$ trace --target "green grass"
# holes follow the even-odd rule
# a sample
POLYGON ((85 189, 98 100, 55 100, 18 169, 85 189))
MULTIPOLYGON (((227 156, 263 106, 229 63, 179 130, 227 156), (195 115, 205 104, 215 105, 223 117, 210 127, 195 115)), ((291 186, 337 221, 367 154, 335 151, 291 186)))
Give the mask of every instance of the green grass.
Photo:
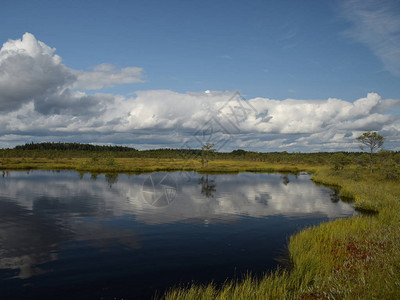
POLYGON ((287 285, 289 276, 287 271, 277 271, 267 275, 260 280, 255 279, 251 274, 247 274, 239 284, 231 281, 225 282, 221 288, 212 283, 207 285, 198 285, 194 284, 188 287, 176 288, 170 290, 165 294, 166 299, 236 299, 266 299, 267 294, 270 298, 283 299, 279 296, 289 294, 289 286, 287 285))
POLYGON ((98 158, 94 157, 90 158, 67 158, 8 158, 0 160, 0 170, 18 170, 41 169, 47 169, 51 170, 58 169, 74 170, 82 172, 108 173, 110 172, 127 173, 131 173, 186 170, 189 171, 197 171, 203 173, 227 173, 250 172, 287 172, 296 173, 303 170, 310 169, 307 165, 281 164, 273 164, 265 162, 230 160, 214 160, 210 162, 208 167, 202 167, 200 160, 190 159, 143 158, 98 158))

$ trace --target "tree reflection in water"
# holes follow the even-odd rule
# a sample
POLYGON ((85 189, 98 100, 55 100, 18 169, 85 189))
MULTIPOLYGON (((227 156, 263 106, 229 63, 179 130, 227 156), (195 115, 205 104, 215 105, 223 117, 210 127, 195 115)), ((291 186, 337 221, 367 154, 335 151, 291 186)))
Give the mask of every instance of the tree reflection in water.
POLYGON ((290 181, 287 174, 283 175, 280 177, 283 179, 283 183, 284 185, 288 185, 290 182, 290 181))
POLYGON ((199 184, 201 184, 201 194, 202 194, 207 198, 214 198, 214 196, 213 192, 216 192, 216 187, 215 180, 213 179, 209 179, 209 175, 207 173, 204 177, 204 174, 199 180, 199 184))
POLYGON ((118 180, 118 173, 107 173, 109 174, 105 174, 105 179, 108 184, 109 187, 112 188, 112 185, 116 183, 118 180))

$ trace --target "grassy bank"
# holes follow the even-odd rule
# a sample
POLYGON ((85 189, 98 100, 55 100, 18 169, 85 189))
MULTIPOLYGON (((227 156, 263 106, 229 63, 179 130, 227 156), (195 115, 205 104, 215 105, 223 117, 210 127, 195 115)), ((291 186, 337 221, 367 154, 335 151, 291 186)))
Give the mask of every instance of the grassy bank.
POLYGON ((335 172, 326 167, 317 169, 313 181, 340 187, 341 195, 354 198, 356 208, 364 210, 371 210, 379 213, 372 215, 365 215, 344 219, 340 219, 303 230, 290 238, 289 246, 290 260, 290 269, 278 270, 266 275, 260 281, 250 275, 237 282, 228 282, 220 288, 212 284, 206 285, 194 285, 184 288, 174 288, 165 295, 165 299, 400 299, 400 181, 382 181, 379 175, 370 175, 365 172, 359 176, 350 176, 354 170, 335 172))
POLYGON ((354 199, 354 206, 360 210, 375 212, 375 214, 358 216, 347 219, 339 219, 306 229, 291 237, 289 242, 290 268, 277 270, 265 275, 262 279, 256 279, 250 275, 240 281, 227 283, 221 287, 212 284, 206 285, 193 285, 183 288, 174 288, 163 296, 167 299, 351 299, 400 299, 400 179, 388 180, 379 169, 370 176, 367 169, 349 165, 342 169, 334 171, 330 165, 296 162, 276 163, 256 161, 216 159, 210 162, 209 167, 204 167, 198 159, 158 158, 135 158, 95 157, 75 157, 44 158, 36 157, 9 157, 1 159, 0 170, 52 169, 64 169, 95 173, 138 173, 160 171, 191 170, 202 172, 236 173, 241 172, 294 172, 306 171, 314 174, 313 180, 318 183, 339 187, 341 196, 354 199))
POLYGON ((103 157, 81 158, 66 158, 64 157, 51 159, 47 158, 9 158, 0 160, 0 170, 41 170, 75 170, 79 172, 112 173, 112 172, 121 173, 139 173, 165 171, 175 171, 182 170, 215 173, 261 172, 288 172, 295 173, 304 170, 315 170, 318 168, 311 168, 305 164, 283 163, 272 163, 255 161, 229 160, 220 159, 211 161, 208 166, 202 166, 201 162, 197 159, 157 158, 125 158, 103 157))

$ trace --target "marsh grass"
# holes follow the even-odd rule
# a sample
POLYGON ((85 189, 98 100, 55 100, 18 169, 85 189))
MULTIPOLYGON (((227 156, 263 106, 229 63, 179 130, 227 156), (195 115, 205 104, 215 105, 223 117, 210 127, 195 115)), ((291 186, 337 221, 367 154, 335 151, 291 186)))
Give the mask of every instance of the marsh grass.
POLYGON ((201 162, 196 159, 144 158, 126 158, 98 157, 97 156, 85 158, 73 158, 69 157, 53 158, 3 158, 1 161, 0 169, 7 170, 50 169, 61 169, 76 170, 80 172, 107 173, 112 172, 127 173, 131 173, 173 171, 197 171, 201 173, 227 173, 250 172, 282 172, 297 173, 304 170, 312 171, 309 166, 279 163, 273 164, 265 162, 230 160, 216 160, 210 161, 208 167, 202 167, 201 162))
POLYGON ((278 270, 272 273, 267 274, 260 279, 256 279, 251 273, 246 274, 243 278, 237 281, 227 281, 220 286, 213 283, 206 285, 195 284, 195 283, 185 287, 172 288, 164 295, 166 299, 230 299, 240 300, 251 299, 266 299, 266 295, 270 295, 270 298, 281 299, 281 295, 286 295, 290 293, 288 283, 289 276, 287 271, 283 270, 278 270))

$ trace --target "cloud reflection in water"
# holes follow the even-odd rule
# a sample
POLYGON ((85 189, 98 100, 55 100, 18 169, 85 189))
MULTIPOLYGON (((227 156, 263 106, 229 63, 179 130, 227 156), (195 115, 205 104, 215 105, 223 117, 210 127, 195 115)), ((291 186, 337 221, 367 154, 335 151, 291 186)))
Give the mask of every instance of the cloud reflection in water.
POLYGON ((266 218, 277 215, 292 218, 311 216, 333 218, 350 216, 355 212, 350 204, 335 200, 334 191, 323 187, 318 187, 309 180, 309 175, 291 175, 243 173, 236 175, 202 175, 192 172, 185 175, 179 172, 169 173, 169 188, 174 184, 175 194, 169 198, 168 205, 154 206, 145 199, 144 192, 148 192, 148 186, 144 185, 150 174, 112 176, 112 181, 105 175, 92 176, 88 174, 80 177, 78 173, 68 172, 35 171, 30 173, 22 172, 11 172, 0 180, 0 270, 14 270, 1 277, 28 278, 45 272, 42 267, 46 263, 58 260, 59 252, 66 248, 79 245, 105 251, 117 245, 127 249, 140 249, 143 236, 138 233, 137 226, 177 223, 226 224, 234 223, 243 218, 266 218))

